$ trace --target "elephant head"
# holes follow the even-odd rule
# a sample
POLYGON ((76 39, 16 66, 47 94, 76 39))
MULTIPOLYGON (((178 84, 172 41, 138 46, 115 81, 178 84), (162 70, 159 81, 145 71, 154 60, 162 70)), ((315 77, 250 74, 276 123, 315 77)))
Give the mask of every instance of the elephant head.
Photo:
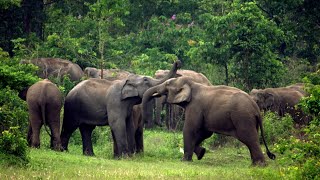
MULTIPOLYGON (((159 97, 163 95, 167 96, 166 97, 166 102, 170 103, 171 104, 177 104, 183 107, 188 104, 191 100, 192 96, 192 89, 190 84, 188 81, 190 80, 186 77, 182 77, 178 78, 173 78, 168 80, 163 83, 153 87, 149 89, 144 93, 142 102, 143 114, 143 119, 145 116, 146 108, 148 108, 144 105, 154 97, 159 97)), ((146 118, 142 120, 146 121, 146 118)))
POLYGON ((91 67, 86 67, 84 71, 84 73, 87 77, 94 78, 99 78, 100 77, 99 74, 100 71, 98 69, 91 67))
POLYGON ((250 95, 257 104, 261 110, 270 110, 274 111, 278 109, 279 103, 279 99, 276 93, 273 92, 267 89, 253 89, 250 93, 250 95))
POLYGON ((158 85, 175 76, 177 71, 177 69, 181 67, 181 63, 180 61, 176 61, 173 65, 170 71, 166 76, 161 79, 156 79, 149 77, 145 76, 133 75, 133 74, 129 76, 128 77, 123 84, 123 86, 121 90, 121 99, 123 100, 129 98, 135 97, 139 97, 140 102, 142 98, 144 93, 150 88, 158 85))

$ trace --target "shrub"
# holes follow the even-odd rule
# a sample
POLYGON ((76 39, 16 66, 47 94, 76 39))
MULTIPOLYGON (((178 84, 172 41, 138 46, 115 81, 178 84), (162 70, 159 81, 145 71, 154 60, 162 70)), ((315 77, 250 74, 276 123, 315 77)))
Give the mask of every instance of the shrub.
POLYGON ((0 152, 1 156, 4 156, 1 158, 9 164, 25 164, 29 162, 28 151, 27 141, 26 140, 19 129, 19 127, 10 127, 10 129, 8 130, 3 131, 1 136, 0 137, 0 152))
POLYGON ((287 114, 285 117, 280 117, 275 113, 268 111, 263 115, 263 120, 264 136, 267 143, 270 144, 276 143, 278 140, 288 138, 292 135, 294 128, 294 122, 291 117, 291 116, 287 114))
POLYGON ((22 132, 25 132, 27 126, 28 120, 28 115, 26 103, 18 97, 17 92, 8 87, 7 87, 3 89, 0 88, 0 132, 7 129, 12 126, 19 126, 22 132))
POLYGON ((303 79, 306 83, 306 89, 310 96, 303 98, 299 105, 306 113, 313 116, 313 120, 305 127, 301 129, 299 133, 304 135, 301 139, 297 138, 293 136, 287 139, 282 139, 279 144, 275 145, 275 149, 280 153, 284 155, 282 159, 285 163, 289 163, 289 167, 285 170, 288 174, 292 174, 297 179, 320 179, 320 125, 320 117, 319 119, 320 111, 320 72, 319 69, 316 73, 312 73, 303 79))
POLYGON ((320 177, 320 128, 318 124, 312 121, 311 124, 302 130, 305 134, 304 139, 299 139, 293 136, 287 139, 281 139, 278 144, 275 144, 275 150, 284 155, 279 160, 290 165, 286 170, 288 174, 292 174, 298 179, 316 179, 320 177))

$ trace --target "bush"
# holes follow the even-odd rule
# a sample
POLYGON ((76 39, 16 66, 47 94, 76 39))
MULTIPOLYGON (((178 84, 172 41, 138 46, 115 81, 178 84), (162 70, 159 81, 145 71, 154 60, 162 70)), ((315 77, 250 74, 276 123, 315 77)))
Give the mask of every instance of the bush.
POLYGON ((285 171, 289 174, 293 174, 297 179, 315 179, 320 178, 320 129, 319 124, 315 123, 316 122, 311 122, 311 124, 302 130, 305 134, 304 139, 299 139, 293 136, 287 139, 281 139, 278 144, 275 144, 275 150, 284 155, 279 160, 290 165, 285 171))
POLYGON ((288 138, 291 136, 294 130, 294 122, 291 117, 291 116, 287 114, 285 117, 280 117, 275 113, 268 111, 263 115, 263 120, 264 136, 267 143, 268 144, 273 144, 277 142, 278 140, 288 138))
POLYGON ((9 127, 15 126, 19 126, 22 132, 26 132, 26 131, 28 124, 28 115, 26 103, 17 96, 18 92, 15 91, 8 87, 7 87, 3 89, 0 88, 0 133, 4 130, 9 129, 9 127))
POLYGON ((316 72, 311 74, 304 78, 304 80, 306 83, 306 89, 310 96, 303 98, 299 105, 307 114, 312 116, 313 118, 309 125, 301 129, 299 133, 305 135, 301 138, 297 138, 293 136, 287 139, 282 139, 275 147, 276 150, 283 155, 282 159, 285 163, 289 163, 289 168, 285 169, 286 173, 293 175, 295 179, 320 179, 320 117, 319 119, 320 111, 320 72, 319 70, 316 72))
POLYGON ((25 164, 29 162, 28 151, 27 141, 26 140, 19 129, 19 127, 10 127, 10 129, 8 130, 3 131, 1 136, 0 137, 0 152, 1 156, 4 156, 0 159, 4 159, 1 161, 6 161, 6 163, 11 164, 25 164))

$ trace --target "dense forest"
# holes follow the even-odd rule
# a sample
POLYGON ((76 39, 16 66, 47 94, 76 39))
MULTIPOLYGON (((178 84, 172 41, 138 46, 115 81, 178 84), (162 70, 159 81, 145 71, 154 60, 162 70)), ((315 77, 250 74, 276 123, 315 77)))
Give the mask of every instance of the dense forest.
MULTIPOLYGON (((273 136, 267 141, 278 154, 285 154, 285 171, 295 177, 312 179, 320 177, 320 140, 319 136, 320 88, 320 0, 285 0, 281 1, 265 0, 156 0, 152 1, 132 0, 0 0, 0 133, 0 154, 22 156, 23 161, 28 161, 25 140, 28 124, 27 104, 17 96, 20 91, 40 80, 37 74, 38 67, 34 65, 19 63, 23 60, 29 60, 37 58, 59 58, 68 60, 79 65, 83 71, 87 66, 102 69, 120 69, 136 74, 154 77, 158 69, 169 69, 176 60, 182 61, 182 69, 192 70, 204 74, 213 85, 224 85, 236 87, 248 93, 253 89, 285 87, 297 83, 304 83, 307 94, 295 107, 300 108, 313 119, 307 123, 293 129, 276 131, 272 128, 286 125, 269 124, 266 120, 266 134, 271 131, 273 136), (287 132, 286 136, 278 135, 283 132, 287 132)), ((52 79, 58 86, 64 97, 80 81, 71 81, 67 76, 62 79, 52 79)), ((265 119, 282 119, 276 115, 265 113, 265 119)))

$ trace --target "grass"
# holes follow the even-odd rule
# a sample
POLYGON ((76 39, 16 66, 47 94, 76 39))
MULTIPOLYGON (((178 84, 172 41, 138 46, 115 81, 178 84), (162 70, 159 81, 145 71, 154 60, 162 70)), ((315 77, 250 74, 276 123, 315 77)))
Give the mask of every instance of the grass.
POLYGON ((99 137, 94 147, 96 156, 92 157, 87 157, 82 155, 82 146, 77 143, 70 144, 69 148, 69 152, 56 152, 48 149, 45 141, 49 142, 47 135, 42 134, 42 145, 40 149, 30 149, 30 162, 26 167, 8 166, 0 163, 0 179, 229 179, 284 179, 283 175, 281 172, 282 167, 278 162, 267 159, 268 167, 252 167, 249 153, 246 147, 242 146, 237 148, 232 145, 209 150, 202 160, 198 161, 194 155, 193 162, 181 162, 182 153, 178 151, 182 145, 182 137, 181 133, 164 132, 157 130, 147 130, 144 135, 145 139, 145 152, 141 155, 134 155, 134 157, 117 160, 113 159, 112 150, 112 143, 107 132, 105 138, 99 137))

